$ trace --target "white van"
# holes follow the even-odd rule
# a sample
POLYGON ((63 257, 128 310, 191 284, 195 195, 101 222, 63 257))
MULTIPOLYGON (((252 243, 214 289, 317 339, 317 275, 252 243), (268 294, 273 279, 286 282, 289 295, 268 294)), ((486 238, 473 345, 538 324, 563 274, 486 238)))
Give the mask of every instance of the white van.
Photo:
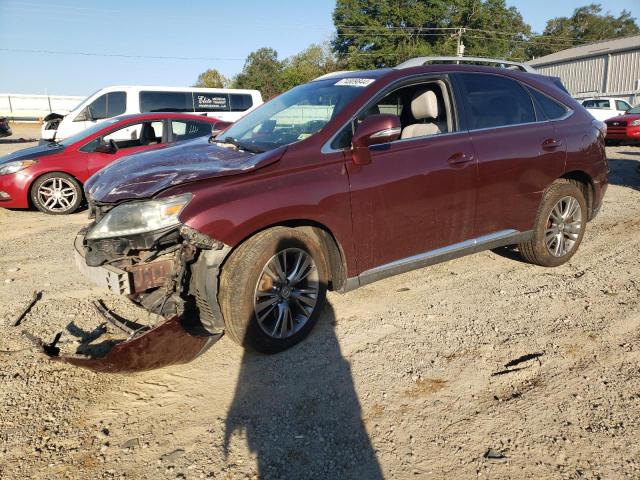
POLYGON ((189 87, 130 86, 114 86, 104 88, 89 96, 67 115, 56 113, 49 114, 44 119, 40 138, 44 141, 54 139, 59 140, 64 139, 108 118, 125 114, 156 112, 175 112, 194 113, 217 118, 223 121, 234 122, 263 103, 261 93, 256 90, 196 88, 189 87))

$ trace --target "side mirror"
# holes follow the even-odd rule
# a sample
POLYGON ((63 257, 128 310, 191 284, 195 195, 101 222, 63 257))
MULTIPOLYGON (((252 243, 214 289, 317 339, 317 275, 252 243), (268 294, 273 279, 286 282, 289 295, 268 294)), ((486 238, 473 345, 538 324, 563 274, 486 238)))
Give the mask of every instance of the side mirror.
POLYGON ((401 132, 401 125, 398 116, 390 114, 378 114, 367 116, 356 129, 352 140, 353 150, 353 162, 358 165, 364 165, 371 162, 369 147, 373 145, 386 143, 399 139, 401 132))
POLYGON ((113 140, 110 140, 108 143, 103 141, 101 141, 95 149, 94 152, 99 153, 110 154, 112 154, 116 153, 118 149, 117 146, 113 140))
POLYGON ((214 137, 218 135, 220 133, 225 130, 233 124, 233 122, 219 121, 214 124, 213 123, 212 129, 211 136, 214 137))

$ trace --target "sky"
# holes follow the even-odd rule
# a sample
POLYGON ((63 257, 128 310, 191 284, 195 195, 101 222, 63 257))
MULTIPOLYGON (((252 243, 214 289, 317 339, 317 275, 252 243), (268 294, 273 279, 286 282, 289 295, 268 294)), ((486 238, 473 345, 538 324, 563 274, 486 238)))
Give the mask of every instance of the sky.
MULTIPOLYGON (((240 71, 248 54, 261 47, 273 47, 283 59, 313 44, 330 40, 333 30, 332 13, 336 0, 237 0, 230 2, 195 0, 111 0, 107 2, 92 0, 0 0, 0 93, 75 95, 85 96, 107 85, 156 85, 179 86, 192 85, 203 70, 213 67, 229 78, 240 71), (54 52, 79 52, 83 55, 65 55, 54 52)), ((535 31, 542 31, 548 18, 571 15, 575 8, 587 4, 592 0, 507 0, 508 6, 516 6, 535 31)), ((601 0, 602 4, 615 15, 625 8, 640 20, 640 0, 601 0)))

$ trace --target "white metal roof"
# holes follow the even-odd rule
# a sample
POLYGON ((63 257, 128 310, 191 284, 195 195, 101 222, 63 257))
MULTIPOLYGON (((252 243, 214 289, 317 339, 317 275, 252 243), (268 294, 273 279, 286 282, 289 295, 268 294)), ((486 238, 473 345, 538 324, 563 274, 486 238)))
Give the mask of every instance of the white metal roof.
POLYGON ((636 35, 612 40, 607 40, 579 46, 567 49, 529 61, 528 64, 536 67, 563 62, 579 58, 591 57, 628 50, 640 50, 640 35, 636 35))

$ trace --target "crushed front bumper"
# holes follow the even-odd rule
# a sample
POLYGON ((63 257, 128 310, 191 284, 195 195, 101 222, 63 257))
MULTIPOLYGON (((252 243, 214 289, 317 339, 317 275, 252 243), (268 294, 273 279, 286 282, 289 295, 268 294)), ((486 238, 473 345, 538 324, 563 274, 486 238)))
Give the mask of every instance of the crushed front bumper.
POLYGON ((62 334, 57 334, 53 342, 47 343, 27 332, 22 331, 31 341, 35 343, 50 360, 69 364, 99 372, 116 373, 128 373, 146 371, 190 362, 209 349, 223 335, 209 335, 198 332, 195 326, 182 317, 175 316, 161 322, 154 327, 141 333, 132 335, 124 340, 109 340, 110 345, 100 345, 96 348, 104 352, 95 355, 78 353, 70 355, 61 354, 57 344, 62 334))
MULTIPOLYGON (((61 345, 69 342, 61 340, 62 332, 57 334, 52 342, 48 343, 28 332, 22 331, 49 359, 100 372, 137 372, 190 362, 203 353, 221 338, 224 332, 222 322, 210 321, 208 329, 203 328, 202 317, 205 313, 188 301, 171 311, 163 310, 166 300, 183 295, 190 296, 195 288, 186 278, 185 272, 196 263, 201 266, 197 271, 202 274, 209 273, 220 264, 228 248, 200 251, 197 246, 202 239, 198 234, 187 229, 175 246, 161 251, 169 252, 135 264, 125 262, 114 265, 107 263, 97 266, 87 265, 87 249, 92 248, 85 245, 84 232, 80 232, 74 240, 75 262, 79 270, 94 283, 118 295, 126 295, 136 303, 151 311, 145 303, 145 295, 156 303, 160 299, 159 320, 155 324, 145 325, 130 321, 111 313, 101 302, 93 302, 98 311, 112 327, 108 328, 104 322, 91 333, 89 338, 80 343, 73 354, 62 353, 61 345), (120 338, 112 337, 113 327, 120 332, 120 338), (162 294, 153 298, 154 293, 162 294)), ((196 296, 205 295, 204 291, 196 292, 196 296)))
POLYGON ((74 243, 74 252, 75 262, 77 267, 83 275, 97 285, 107 289, 116 294, 124 295, 133 293, 130 277, 130 273, 118 268, 108 265, 93 267, 87 265, 86 263, 83 242, 84 236, 80 234, 76 236, 74 243))

